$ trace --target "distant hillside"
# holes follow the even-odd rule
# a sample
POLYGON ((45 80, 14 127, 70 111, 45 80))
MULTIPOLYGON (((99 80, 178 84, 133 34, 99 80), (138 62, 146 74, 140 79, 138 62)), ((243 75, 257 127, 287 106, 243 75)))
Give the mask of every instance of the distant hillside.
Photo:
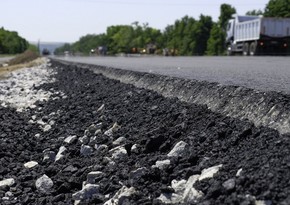
MULTIPOLYGON (((39 42, 39 48, 41 53, 44 49, 50 50, 49 51, 52 55, 57 47, 58 48, 64 45, 66 43, 64 42, 39 42)), ((38 46, 38 42, 29 42, 32 44, 38 46)))

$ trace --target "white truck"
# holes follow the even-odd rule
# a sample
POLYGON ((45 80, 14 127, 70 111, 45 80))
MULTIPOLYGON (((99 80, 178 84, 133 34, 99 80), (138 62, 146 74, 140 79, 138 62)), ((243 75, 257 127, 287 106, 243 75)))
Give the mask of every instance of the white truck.
POLYGON ((258 16, 238 16, 238 14, 235 18, 230 20, 228 24, 227 31, 226 41, 227 51, 228 55, 233 55, 237 53, 240 53, 247 56, 248 55, 255 56, 253 55, 275 54, 279 54, 290 55, 290 18, 270 18, 258 16))

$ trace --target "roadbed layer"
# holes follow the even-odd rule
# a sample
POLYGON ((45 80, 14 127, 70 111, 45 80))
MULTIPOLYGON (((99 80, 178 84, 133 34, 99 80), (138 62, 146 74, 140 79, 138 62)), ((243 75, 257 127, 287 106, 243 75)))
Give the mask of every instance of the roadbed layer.
POLYGON ((52 80, 46 83, 32 86, 31 90, 50 93, 47 99, 36 101, 33 106, 20 109, 6 103, 5 106, 0 106, 0 163, 0 204, 7 204, 205 204, 290 204, 290 157, 290 136, 264 126, 257 126, 251 121, 230 117, 220 113, 211 111, 207 106, 182 101, 176 97, 165 97, 157 92, 123 83, 118 80, 110 79, 89 69, 85 69, 74 64, 63 64, 53 61, 46 67, 52 80))

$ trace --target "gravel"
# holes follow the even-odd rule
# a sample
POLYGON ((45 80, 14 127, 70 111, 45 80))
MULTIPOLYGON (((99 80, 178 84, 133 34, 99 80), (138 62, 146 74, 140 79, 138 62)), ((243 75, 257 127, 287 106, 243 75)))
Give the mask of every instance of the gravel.
POLYGON ((166 98, 155 92, 122 83, 73 65, 63 65, 53 61, 41 67, 23 70, 6 81, 1 81, 0 132, 0 204, 138 204, 274 204, 290 204, 290 171, 290 145, 289 134, 281 134, 277 131, 266 127, 256 127, 251 121, 235 119, 210 111, 206 106, 187 103, 175 98, 166 98), (17 103, 18 89, 32 84, 23 94, 24 97, 30 96, 37 99, 28 103, 17 103), (29 162, 36 166, 24 167, 29 162), (32 83, 36 78, 40 80, 32 83), (45 99, 41 93, 45 93, 45 99))

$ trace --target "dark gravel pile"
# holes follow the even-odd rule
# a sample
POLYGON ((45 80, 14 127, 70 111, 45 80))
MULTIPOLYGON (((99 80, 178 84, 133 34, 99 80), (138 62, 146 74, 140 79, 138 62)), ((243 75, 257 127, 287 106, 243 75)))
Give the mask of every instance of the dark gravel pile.
POLYGON ((181 102, 177 99, 168 99, 154 92, 128 85, 109 79, 85 69, 53 63, 51 67, 57 71, 55 83, 45 84, 34 89, 54 90, 63 92, 66 97, 60 97, 58 92, 47 102, 37 102, 37 108, 20 113, 11 108, 0 107, 0 204, 105 204, 161 204, 168 203, 191 204, 247 204, 290 204, 290 135, 281 135, 276 131, 263 127, 258 128, 248 121, 242 121, 211 112, 206 107, 181 102), (219 168, 212 177, 208 176, 193 183, 188 183, 193 176, 202 176, 206 169, 219 166, 219 168), (27 168, 23 165, 31 160, 39 163, 34 168, 27 168), (192 188, 199 193, 195 198, 185 192, 192 188), (181 184, 185 182, 191 186, 180 190, 174 184, 181 184), (1 186, 1 181, 14 178, 14 183, 1 186), (172 151, 176 144, 185 145, 171 155, 172 151), (41 178, 49 178, 39 186, 36 182, 41 178), (60 153, 61 146, 65 147, 64 152, 60 153), (71 136, 71 142, 64 141, 71 136), (187 196, 180 199, 175 199, 180 196, 187 196), (164 201, 160 196, 167 197, 164 201), (159 166, 157 161, 164 165, 159 166))

